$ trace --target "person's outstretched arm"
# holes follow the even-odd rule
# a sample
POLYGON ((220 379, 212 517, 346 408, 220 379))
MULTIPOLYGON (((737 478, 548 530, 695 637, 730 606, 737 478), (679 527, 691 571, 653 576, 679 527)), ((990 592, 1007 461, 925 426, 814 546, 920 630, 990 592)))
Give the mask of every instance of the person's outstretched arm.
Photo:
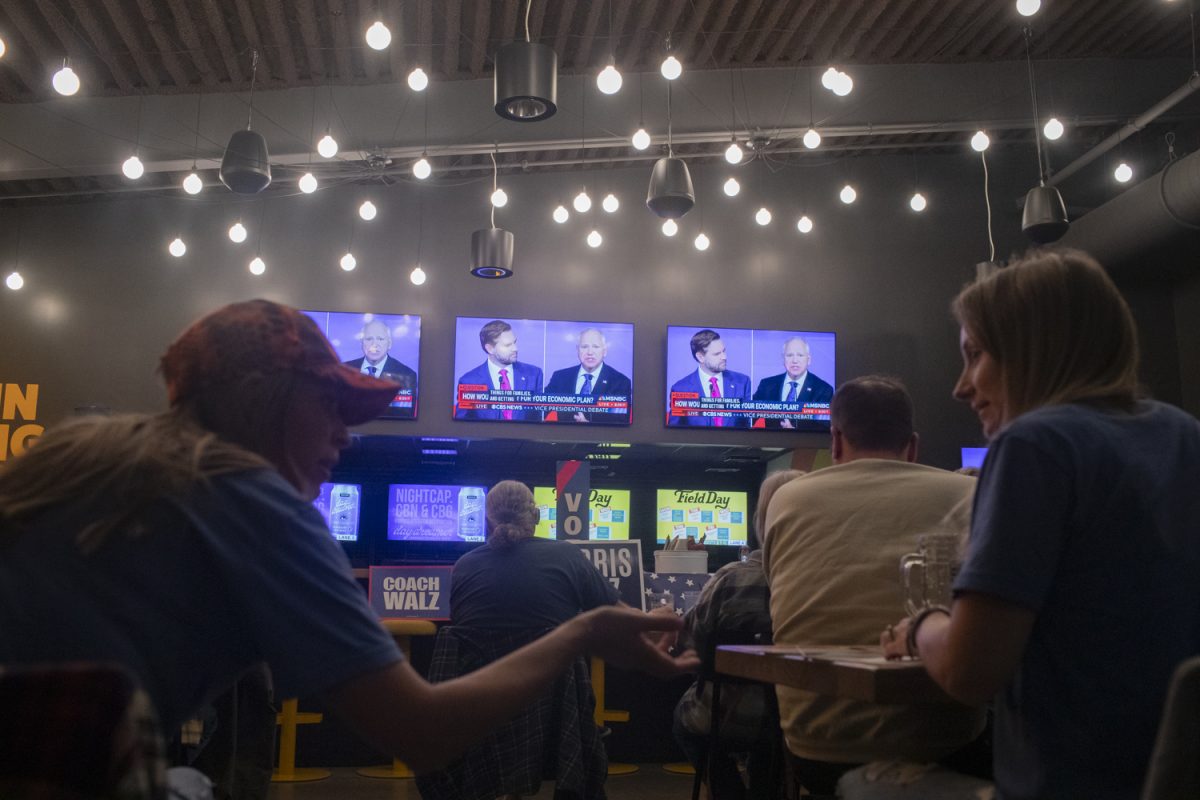
POLYGON ((429 684, 406 661, 355 678, 329 692, 327 698, 334 710, 370 743, 400 758, 419 773, 444 765, 518 712, 552 685, 578 654, 597 655, 614 666, 639 670, 662 678, 698 669, 698 660, 692 651, 673 658, 665 652, 666 644, 654 643, 651 632, 678 630, 682 622, 675 616, 653 615, 625 607, 607 606, 579 615, 538 640, 468 675, 439 684, 429 684))

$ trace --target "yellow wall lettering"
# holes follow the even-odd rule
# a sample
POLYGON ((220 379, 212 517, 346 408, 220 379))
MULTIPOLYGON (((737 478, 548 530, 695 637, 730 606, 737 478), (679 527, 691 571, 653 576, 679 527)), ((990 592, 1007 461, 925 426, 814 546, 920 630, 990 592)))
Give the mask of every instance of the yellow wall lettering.
POLYGON ((21 384, 8 383, 3 386, 3 396, 2 413, 0 419, 13 420, 17 419, 16 413, 21 413, 21 419, 28 421, 36 419, 39 391, 39 384, 25 384, 23 393, 21 384))

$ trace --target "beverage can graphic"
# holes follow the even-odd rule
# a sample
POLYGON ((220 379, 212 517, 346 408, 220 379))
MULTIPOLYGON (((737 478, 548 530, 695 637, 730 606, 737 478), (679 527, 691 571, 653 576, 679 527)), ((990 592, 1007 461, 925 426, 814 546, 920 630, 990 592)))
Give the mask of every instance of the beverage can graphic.
POLYGON ((336 485, 331 492, 331 503, 329 521, 330 529, 335 539, 343 541, 356 541, 358 532, 360 501, 360 488, 355 485, 336 485))
POLYGON ((459 537, 466 541, 484 541, 484 506, 485 490, 480 487, 463 487, 459 489, 458 499, 457 532, 459 537))

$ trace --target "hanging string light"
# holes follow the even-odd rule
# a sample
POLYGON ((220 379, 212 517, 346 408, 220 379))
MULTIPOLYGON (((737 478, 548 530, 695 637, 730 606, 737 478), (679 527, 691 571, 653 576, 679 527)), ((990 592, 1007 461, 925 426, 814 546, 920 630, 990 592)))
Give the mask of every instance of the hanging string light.
POLYGON ((196 109, 195 134, 193 157, 193 162, 190 173, 183 179, 182 186, 185 192, 190 195, 195 195, 201 192, 203 188, 203 182, 197 171, 197 166, 198 144, 200 132, 200 116, 202 93, 197 93, 196 109))

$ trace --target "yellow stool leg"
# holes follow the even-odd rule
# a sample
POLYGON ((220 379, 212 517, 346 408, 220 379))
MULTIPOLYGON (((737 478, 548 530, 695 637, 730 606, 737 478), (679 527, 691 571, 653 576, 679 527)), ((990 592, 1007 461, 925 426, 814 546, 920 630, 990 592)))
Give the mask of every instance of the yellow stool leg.
POLYGON ((668 773, 692 776, 695 774, 695 769, 690 763, 684 762, 663 763, 662 769, 668 773))
MULTIPOLYGON (((436 627, 433 622, 422 620, 384 620, 384 625, 392 634, 407 659, 411 664, 411 645, 410 634, 430 635, 436 632, 436 627)), ((410 779, 416 777, 413 772, 401 759, 393 759, 391 766, 367 767, 356 770, 357 774, 364 777, 386 779, 410 779)))
POLYGON ((284 701, 282 712, 277 715, 277 722, 280 726, 280 752, 278 768, 273 771, 271 781, 276 782, 307 782, 321 780, 331 775, 330 770, 315 768, 295 768, 297 725, 319 723, 324 715, 318 713, 306 713, 302 714, 298 712, 298 700, 294 698, 284 701))
MULTIPOLYGON (((591 679, 596 702, 594 714, 595 724, 599 727, 605 727, 604 722, 627 722, 630 718, 630 712, 622 710, 610 710, 605 707, 605 662, 594 656, 591 660, 591 679)), ((634 774, 639 769, 637 765, 615 762, 610 762, 608 766, 608 775, 613 776, 634 774)))

